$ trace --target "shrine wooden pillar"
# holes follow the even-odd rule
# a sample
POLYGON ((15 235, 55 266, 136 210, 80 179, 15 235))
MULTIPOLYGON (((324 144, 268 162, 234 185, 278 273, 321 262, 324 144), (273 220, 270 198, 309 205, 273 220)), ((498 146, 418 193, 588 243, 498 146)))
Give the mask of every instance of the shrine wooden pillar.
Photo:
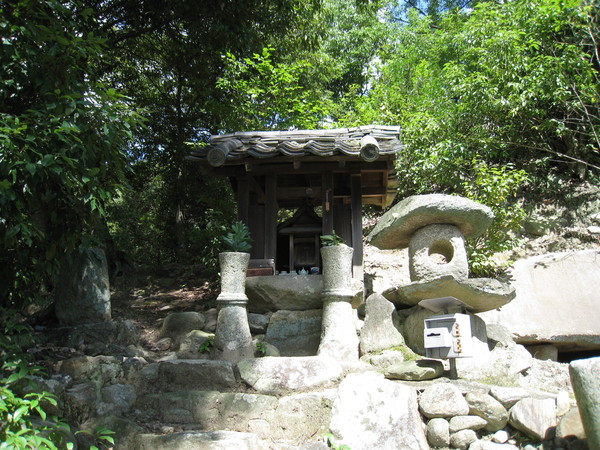
POLYGON ((275 259, 277 254, 277 213, 278 209, 277 200, 277 174, 270 174, 265 177, 265 226, 264 259, 275 259))
POLYGON ((237 185, 237 201, 238 207, 237 218, 243 222, 247 225, 249 225, 249 185, 247 177, 236 177, 237 185))
POLYGON ((354 250, 353 257, 353 278, 362 280, 364 275, 363 264, 363 250, 362 227, 362 187, 361 172, 351 174, 351 211, 352 241, 352 246, 354 250))
POLYGON ((334 208, 334 197, 333 174, 331 171, 323 172, 322 179, 322 235, 331 235, 334 230, 334 216, 333 212, 334 208))

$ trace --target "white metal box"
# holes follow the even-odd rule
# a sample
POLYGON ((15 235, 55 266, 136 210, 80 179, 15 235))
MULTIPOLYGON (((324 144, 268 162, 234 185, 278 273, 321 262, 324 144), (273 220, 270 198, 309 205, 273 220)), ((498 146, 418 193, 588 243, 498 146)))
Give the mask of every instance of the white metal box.
POLYGON ((425 319, 424 338, 424 344, 426 351, 426 356, 433 358, 449 358, 472 357, 473 348, 470 315, 457 313, 435 316, 425 319))

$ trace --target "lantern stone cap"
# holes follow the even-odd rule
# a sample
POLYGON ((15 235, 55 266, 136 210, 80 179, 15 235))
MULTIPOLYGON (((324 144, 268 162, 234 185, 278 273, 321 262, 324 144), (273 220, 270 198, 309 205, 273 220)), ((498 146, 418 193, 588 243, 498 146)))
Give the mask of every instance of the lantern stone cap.
POLYGON ((457 280, 449 274, 432 280, 415 282, 408 285, 391 288, 383 292, 383 296, 395 304, 405 308, 417 305, 423 300, 439 297, 446 297, 451 296, 456 298, 466 305, 466 309, 474 313, 489 311, 500 307, 508 303, 515 298, 516 294, 514 287, 498 280, 489 278, 475 278, 464 280, 457 280))
POLYGON ((465 238, 477 237, 485 232, 492 222, 494 215, 490 208, 482 204, 463 197, 444 194, 428 194, 408 197, 391 208, 380 218, 376 226, 367 237, 367 242, 372 245, 381 249, 397 249, 407 247, 414 232, 420 228, 432 224, 449 224, 457 226, 465 238))

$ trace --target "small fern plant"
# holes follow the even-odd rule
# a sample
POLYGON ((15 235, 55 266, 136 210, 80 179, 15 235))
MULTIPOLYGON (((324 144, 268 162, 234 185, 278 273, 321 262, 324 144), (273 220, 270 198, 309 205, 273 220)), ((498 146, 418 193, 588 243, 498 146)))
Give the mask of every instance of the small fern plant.
POLYGON ((336 234, 334 230, 331 235, 323 235, 320 237, 322 245, 325 246, 334 246, 343 245, 344 243, 344 239, 336 234))
POLYGON ((232 224, 231 230, 221 239, 225 245, 225 251, 232 252, 248 252, 252 247, 252 239, 248 227, 241 221, 237 221, 232 224))

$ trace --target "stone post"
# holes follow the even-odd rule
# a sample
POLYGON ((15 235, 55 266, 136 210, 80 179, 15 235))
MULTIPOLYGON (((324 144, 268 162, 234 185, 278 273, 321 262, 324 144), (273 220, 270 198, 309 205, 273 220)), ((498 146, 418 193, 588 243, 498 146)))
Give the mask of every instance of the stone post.
POLYGON ((55 313, 61 324, 68 325, 78 325, 111 321, 111 307, 109 283, 108 265, 104 251, 98 248, 87 248, 74 251, 69 258, 65 257, 61 263, 60 273, 54 290, 55 304, 55 313))
POLYGON ((351 303, 353 295, 352 288, 352 264, 353 248, 344 245, 321 247, 321 252, 323 263, 323 289, 322 293, 323 305, 323 312, 321 338, 318 355, 326 356, 345 361, 358 361, 358 339, 355 326, 355 320, 351 303))
POLYGON ((571 362, 569 368, 570 376, 575 396, 590 449, 600 449, 600 357, 576 360, 571 362))
POLYGON ((225 252, 219 254, 219 258, 221 273, 221 292, 217 298, 218 314, 213 355, 216 359, 229 361, 235 363, 247 358, 253 358, 254 350, 248 320, 246 306, 248 299, 245 293, 246 270, 250 259, 250 254, 241 252, 225 252))

